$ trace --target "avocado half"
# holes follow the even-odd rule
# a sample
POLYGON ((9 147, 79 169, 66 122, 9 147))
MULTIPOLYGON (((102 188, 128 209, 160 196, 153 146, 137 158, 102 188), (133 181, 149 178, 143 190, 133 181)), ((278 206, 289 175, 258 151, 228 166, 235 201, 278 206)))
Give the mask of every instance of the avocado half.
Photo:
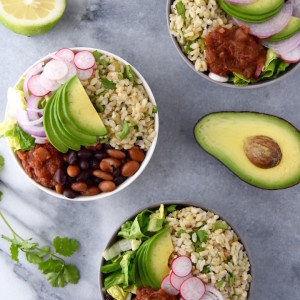
POLYGON ((286 120, 272 115, 254 112, 215 112, 202 117, 197 123, 194 128, 194 135, 199 145, 208 153, 220 161, 242 180, 254 186, 264 189, 283 189, 294 185, 300 183, 300 134, 299 130, 286 120))

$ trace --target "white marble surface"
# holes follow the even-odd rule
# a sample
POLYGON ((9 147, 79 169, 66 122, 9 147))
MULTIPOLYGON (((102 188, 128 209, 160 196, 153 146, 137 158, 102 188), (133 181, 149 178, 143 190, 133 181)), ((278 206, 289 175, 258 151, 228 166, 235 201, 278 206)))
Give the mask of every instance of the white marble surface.
MULTIPOLYGON (((238 228, 249 247, 253 263, 254 276, 252 300, 292 300, 300 298, 300 186, 280 191, 265 191, 254 188, 239 180, 217 161, 206 154, 198 147, 193 138, 193 126, 198 118, 209 112, 220 110, 254 110, 274 114, 285 118, 300 128, 299 70, 293 76, 278 84, 266 88, 248 91, 241 91, 221 88, 205 81, 190 70, 180 58, 168 35, 165 13, 165 0, 91 0, 69 0, 66 12, 62 20, 54 30, 42 36, 29 38, 17 35, 0 26, 0 117, 4 117, 7 88, 13 85, 25 69, 36 60, 50 52, 63 47, 80 46, 98 47, 112 52, 129 61, 142 73, 152 89, 158 103, 161 124, 158 146, 150 163, 142 175, 129 188, 107 199, 86 203, 69 202, 50 197, 33 186, 18 170, 8 151, 5 140, 0 140, 0 151, 6 161, 1 177, 0 189, 4 194, 0 207, 13 227, 24 237, 32 237, 41 243, 48 243, 57 235, 74 237, 80 241, 80 249, 69 261, 77 265, 80 271, 81 278, 78 284, 56 289, 50 286, 34 265, 28 264, 22 255, 18 265, 11 260, 7 243, 0 238, 0 299, 9 300, 63 299, 86 300, 100 299, 98 288, 98 268, 101 254, 111 234, 130 213, 150 203, 159 202, 168 199, 189 199, 219 212, 238 228)), ((0 234, 8 233, 4 225, 0 220, 0 234)))

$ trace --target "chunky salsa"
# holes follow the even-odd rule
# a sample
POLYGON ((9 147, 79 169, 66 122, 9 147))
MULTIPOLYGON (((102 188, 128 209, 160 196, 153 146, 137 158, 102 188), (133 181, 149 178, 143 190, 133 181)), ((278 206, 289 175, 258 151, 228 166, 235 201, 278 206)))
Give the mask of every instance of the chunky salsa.
POLYGON ((266 59, 266 51, 260 42, 253 36, 249 35, 249 29, 244 27, 234 28, 229 29, 222 27, 218 27, 206 36, 206 58, 210 71, 221 76, 226 76, 230 72, 235 72, 241 74, 247 79, 255 76, 256 72, 262 68, 266 59))
POLYGON ((178 298, 176 296, 168 294, 163 290, 161 289, 157 291, 149 287, 138 288, 136 295, 136 299, 135 297, 134 300, 177 300, 178 298))

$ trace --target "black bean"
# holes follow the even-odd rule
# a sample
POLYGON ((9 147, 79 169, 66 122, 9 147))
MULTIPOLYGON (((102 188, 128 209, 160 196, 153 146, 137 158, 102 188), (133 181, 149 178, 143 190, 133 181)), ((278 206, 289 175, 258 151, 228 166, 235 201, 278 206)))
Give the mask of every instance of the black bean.
POLYGON ((113 179, 115 180, 113 180, 114 182, 117 186, 123 183, 126 179, 126 177, 120 176, 117 177, 113 179))
POLYGON ((77 193, 70 188, 65 188, 63 192, 63 195, 68 198, 75 198, 77 195, 77 193))
POLYGON ((79 161, 79 165, 80 169, 84 170, 88 170, 89 168, 89 164, 87 160, 82 159, 79 161))
POLYGON ((71 150, 68 155, 68 160, 69 164, 73 165, 77 164, 78 159, 76 151, 71 150))
POLYGON ((121 174, 120 168, 115 168, 112 173, 112 174, 114 177, 115 178, 120 176, 121 174))
POLYGON ((88 171, 83 171, 77 176, 76 181, 79 182, 86 182, 88 179, 90 175, 88 171))
POLYGON ((96 170, 100 168, 99 165, 100 162, 99 161, 94 159, 94 161, 93 159, 90 163, 90 167, 92 170, 96 170))
POLYGON ((76 178, 74 177, 67 176, 66 183, 68 185, 70 185, 76 181, 76 178))
POLYGON ((86 184, 89 186, 93 186, 94 184, 94 180, 92 178, 88 178, 86 181, 86 184))
POLYGON ((108 157, 107 153, 105 151, 101 150, 96 152, 95 151, 94 158, 98 160, 102 160, 104 158, 108 157))
POLYGON ((61 169, 57 169, 53 177, 53 180, 62 185, 64 185, 66 181, 67 177, 67 176, 63 170, 61 169))
POLYGON ((84 149, 82 151, 81 149, 78 153, 78 157, 82 158, 83 159, 88 159, 92 156, 92 152, 90 150, 84 149))
POLYGON ((100 178, 96 177, 94 177, 93 180, 94 185, 98 185, 101 181, 104 181, 100 178))
POLYGON ((113 149, 113 147, 109 144, 105 144, 101 146, 106 150, 109 149, 113 149))

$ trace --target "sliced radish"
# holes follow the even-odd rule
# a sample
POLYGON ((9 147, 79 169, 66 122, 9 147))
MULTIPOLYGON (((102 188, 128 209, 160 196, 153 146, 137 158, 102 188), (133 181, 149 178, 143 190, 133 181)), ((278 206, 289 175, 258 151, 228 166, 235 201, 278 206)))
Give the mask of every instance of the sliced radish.
POLYGON ((59 80, 66 76, 68 72, 68 67, 66 63, 64 61, 60 60, 51 60, 45 65, 44 72, 43 72, 45 77, 51 80, 59 80))
POLYGON ((180 288, 180 293, 183 299, 186 300, 200 300, 203 296, 206 290, 205 285, 200 278, 196 277, 193 277, 188 279, 183 282, 180 288))
POLYGON ((81 51, 77 53, 74 58, 74 62, 77 68, 82 69, 80 70, 85 70, 89 69, 93 67, 95 63, 95 59, 93 54, 91 52, 87 51, 81 51))
POLYGON ((268 48, 271 48, 275 52, 280 55, 283 55, 297 48, 300 44, 300 30, 299 32, 295 34, 291 37, 287 39, 280 42, 271 42, 263 41, 263 45, 268 48))
POLYGON ((40 82, 43 88, 44 88, 50 91, 54 91, 58 89, 59 88, 61 84, 54 80, 51 80, 47 78, 44 74, 43 72, 40 77, 40 82))
POLYGON ((202 298, 200 299, 203 300, 217 300, 217 298, 215 298, 211 295, 210 295, 206 292, 202 298))
POLYGON ((94 69, 93 67, 87 70, 82 70, 78 69, 77 72, 78 78, 81 80, 86 80, 90 78, 93 75, 94 69))
POLYGON ((179 294, 179 290, 174 288, 171 283, 170 280, 170 275, 168 275, 170 274, 166 275, 162 281, 161 285, 161 289, 162 289, 166 292, 171 295, 175 295, 179 294))
POLYGON ((258 0, 223 0, 226 2, 233 4, 240 5, 244 5, 253 3, 257 1, 258 0))
POLYGON ((30 122, 28 118, 26 111, 22 110, 17 110, 16 115, 19 126, 23 129, 22 130, 32 136, 41 137, 46 137, 45 131, 44 128, 40 125, 25 125, 23 124, 27 124, 30 122))
POLYGON ((31 77, 38 74, 42 72, 44 67, 43 68, 44 62, 41 62, 31 68, 27 73, 24 80, 23 85, 23 90, 27 98, 29 97, 28 92, 28 82, 31 77))
POLYGON ((32 95, 39 97, 42 97, 48 94, 50 91, 44 88, 41 84, 41 83, 40 79, 41 75, 33 75, 29 80, 27 86, 32 95))
POLYGON ((224 300, 222 294, 215 288, 208 285, 206 285, 206 294, 207 294, 212 297, 212 296, 216 297, 213 299, 220 300, 224 300))
POLYGON ((190 274, 192 270, 193 264, 192 266, 192 262, 190 258, 186 256, 179 256, 173 260, 172 263, 171 268, 173 273, 178 276, 180 277, 184 277, 190 274))
POLYGON ((68 68, 68 72, 65 77, 64 77, 56 82, 59 82, 57 83, 63 84, 69 80, 71 78, 77 74, 77 69, 74 64, 70 63, 67 63, 68 68))
POLYGON ((39 118, 38 110, 37 112, 36 110, 40 101, 41 97, 37 97, 32 95, 28 100, 26 105, 28 117, 29 121, 33 121, 39 118))
POLYGON ((229 79, 227 76, 223 77, 225 76, 220 76, 214 73, 210 72, 208 76, 213 80, 215 81, 222 82, 223 82, 223 83, 228 81, 229 79))
POLYGON ((300 44, 296 49, 292 50, 292 51, 285 54, 281 55, 281 58, 285 61, 289 63, 295 63, 299 61, 300 61, 300 44))
POLYGON ((183 282, 187 279, 193 277, 192 273, 191 273, 184 277, 180 277, 175 274, 176 273, 171 272, 170 275, 170 281, 172 285, 175 289, 180 290, 180 287, 183 282))
POLYGON ((63 48, 61 49, 55 53, 55 55, 63 59, 68 62, 73 62, 75 56, 74 52, 70 49, 67 48, 63 48))

